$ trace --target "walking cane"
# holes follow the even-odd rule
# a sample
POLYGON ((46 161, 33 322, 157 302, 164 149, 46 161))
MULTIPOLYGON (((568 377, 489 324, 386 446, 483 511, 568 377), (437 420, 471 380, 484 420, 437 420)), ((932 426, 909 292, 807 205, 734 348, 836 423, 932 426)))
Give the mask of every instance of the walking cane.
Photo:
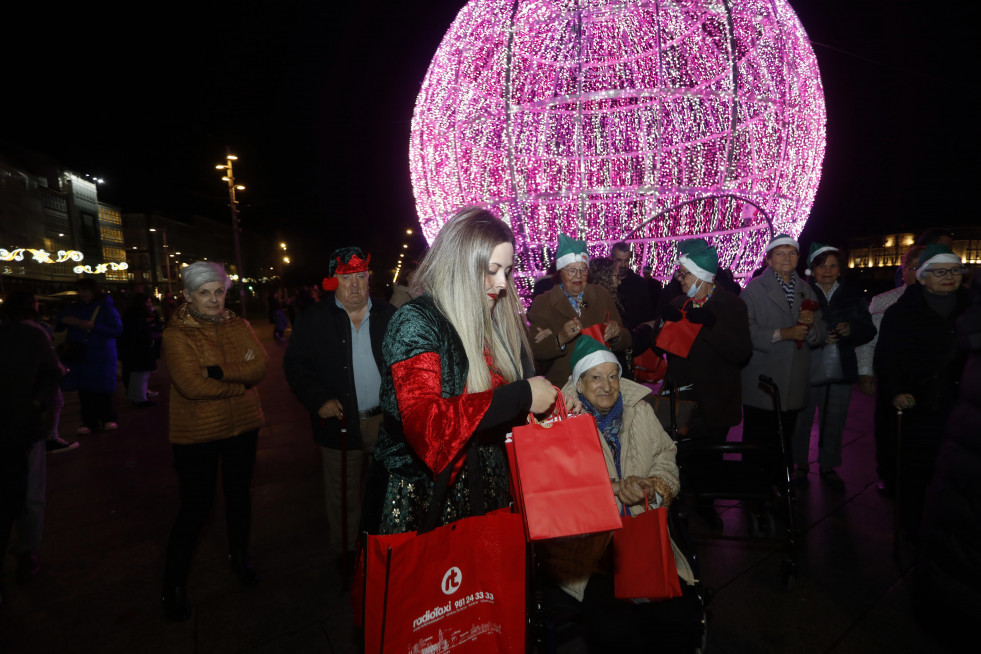
POLYGON ((342 544, 341 565, 341 582, 342 592, 350 589, 350 576, 347 537, 348 532, 347 515, 347 485, 348 481, 347 462, 347 430, 346 415, 342 414, 341 421, 341 533, 342 544))
POLYGON ((900 563, 899 540, 900 540, 901 504, 901 475, 902 467, 901 463, 902 451, 902 420, 903 412, 900 408, 897 412, 897 429, 895 454, 896 458, 895 469, 895 492, 893 512, 893 557, 896 564, 900 563))

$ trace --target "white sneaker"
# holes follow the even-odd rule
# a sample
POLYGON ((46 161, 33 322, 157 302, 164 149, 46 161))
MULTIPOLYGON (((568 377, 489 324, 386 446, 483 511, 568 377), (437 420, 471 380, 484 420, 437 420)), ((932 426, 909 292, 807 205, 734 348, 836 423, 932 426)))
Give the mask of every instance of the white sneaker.
POLYGON ((115 422, 110 422, 112 421, 105 423, 104 428, 107 431, 115 430, 118 429, 118 424, 115 422))
POLYGON ((84 425, 80 425, 82 426, 79 426, 76 432, 77 435, 88 435, 92 433, 92 430, 86 426, 84 425))

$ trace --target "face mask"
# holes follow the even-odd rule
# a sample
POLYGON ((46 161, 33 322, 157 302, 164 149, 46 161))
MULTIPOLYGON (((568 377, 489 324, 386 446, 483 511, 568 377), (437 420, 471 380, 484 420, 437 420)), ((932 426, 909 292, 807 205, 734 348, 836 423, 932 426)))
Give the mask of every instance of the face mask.
POLYGON ((686 295, 690 298, 695 298, 703 282, 702 280, 698 280, 698 283, 696 284, 693 283, 689 288, 686 295))

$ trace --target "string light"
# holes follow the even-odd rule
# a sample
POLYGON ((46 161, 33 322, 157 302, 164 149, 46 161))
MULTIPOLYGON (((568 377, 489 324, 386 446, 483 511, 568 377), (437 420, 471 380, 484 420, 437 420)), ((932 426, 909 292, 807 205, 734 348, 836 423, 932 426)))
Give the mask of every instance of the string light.
POLYGON ((678 239, 703 236, 719 249, 721 265, 744 277, 758 266, 767 240, 776 232, 801 234, 818 186, 825 145, 825 106, 818 68, 805 31, 786 0, 693 0, 682 2, 579 0, 471 0, 458 14, 434 56, 418 96, 411 127, 410 170, 423 235, 431 242, 444 222, 465 204, 489 208, 510 224, 517 238, 517 285, 526 294, 554 257, 559 232, 587 239, 591 255, 608 255, 610 244, 623 239, 633 244, 636 269, 649 264, 660 279, 670 277, 678 239))
POLYGON ((18 248, 11 250, 0 248, 0 260, 7 261, 23 261, 25 257, 25 253, 29 253, 33 257, 33 261, 37 263, 62 263, 69 260, 77 262, 82 261, 84 257, 82 252, 71 250, 59 250, 56 259, 52 259, 50 253, 42 249, 18 248))
POLYGON ((98 263, 94 269, 89 265, 81 265, 73 267, 73 272, 77 274, 102 274, 108 271, 116 271, 129 269, 128 263, 124 262, 106 262, 106 263, 98 263))

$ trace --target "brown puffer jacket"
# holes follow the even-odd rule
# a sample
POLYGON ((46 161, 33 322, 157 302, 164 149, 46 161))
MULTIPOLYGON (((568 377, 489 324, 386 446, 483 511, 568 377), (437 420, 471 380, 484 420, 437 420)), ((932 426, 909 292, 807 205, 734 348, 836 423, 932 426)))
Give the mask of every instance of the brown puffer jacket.
POLYGON ((262 426, 264 421, 259 396, 255 386, 263 379, 267 364, 267 354, 255 335, 249 322, 226 310, 224 321, 215 323, 197 318, 190 313, 188 305, 183 305, 173 316, 163 334, 163 356, 172 380, 169 411, 170 441, 177 444, 190 444, 228 438, 262 426), (223 372, 221 381, 206 376, 208 366, 219 366, 223 372), (249 349, 255 354, 253 359, 245 360, 249 349))

